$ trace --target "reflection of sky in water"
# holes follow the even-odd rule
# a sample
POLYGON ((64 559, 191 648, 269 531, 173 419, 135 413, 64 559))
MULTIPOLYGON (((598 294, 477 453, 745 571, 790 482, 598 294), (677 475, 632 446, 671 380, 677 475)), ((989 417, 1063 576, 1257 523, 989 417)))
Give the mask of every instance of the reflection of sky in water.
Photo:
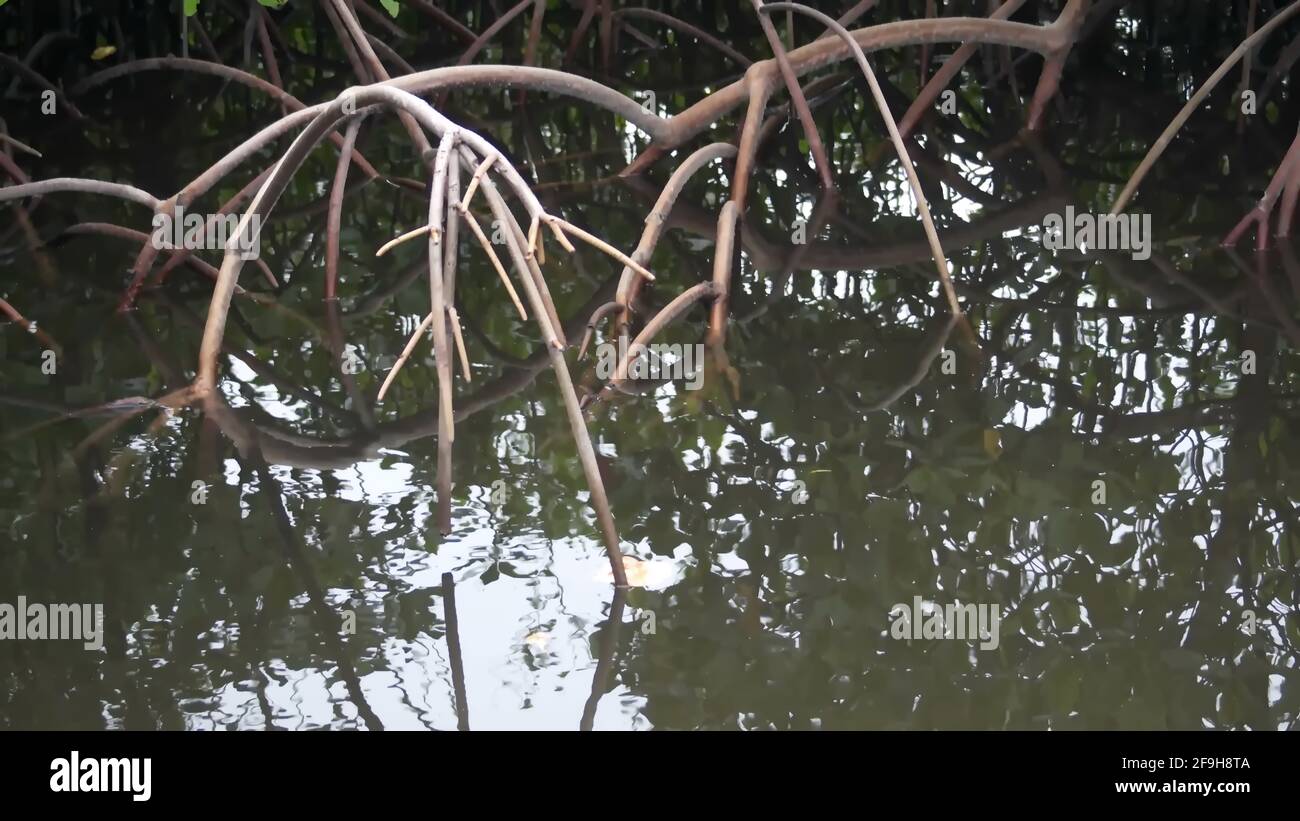
MULTIPOLYGON (((357 524, 376 536, 384 532, 384 508, 408 496, 418 499, 415 532, 389 543, 381 568, 370 567, 371 583, 362 590, 330 590, 326 594, 337 610, 358 606, 358 631, 363 630, 365 607, 382 610, 389 587, 373 580, 390 579, 404 590, 435 590, 439 625, 444 624, 440 578, 445 571, 454 573, 461 648, 472 729, 575 729, 590 695, 597 664, 593 637, 606 619, 611 596, 608 560, 599 542, 588 538, 546 539, 538 534, 525 534, 498 545, 489 503, 491 488, 471 488, 472 505, 453 508, 455 532, 440 543, 436 555, 424 547, 420 534, 433 527, 434 490, 412 484, 413 467, 386 454, 386 460, 369 460, 332 473, 338 484, 334 497, 367 505, 374 518, 357 524), (479 579, 492 564, 508 560, 515 575, 502 573, 486 586, 479 579)), ((381 641, 382 669, 360 677, 366 700, 387 729, 455 729, 457 718, 445 637, 420 633, 413 641, 389 635, 381 641)), ((355 722, 358 714, 336 669, 286 669, 280 660, 265 664, 271 674, 263 693, 280 728, 300 729, 355 722)), ((263 717, 255 689, 246 681, 222 686, 211 701, 197 700, 187 718, 191 729, 221 726, 262 727, 263 717)), ((636 729, 650 726, 638 712, 644 700, 616 684, 600 698, 594 729, 636 729)), ((633 584, 661 590, 678 580, 680 561, 644 555, 649 571, 633 577, 633 584)), ((272 470, 288 496, 322 496, 310 486, 318 471, 299 471, 296 478, 279 468, 272 470)), ((640 613, 630 604, 624 611, 624 637, 642 628, 640 613)), ((232 485, 239 468, 231 459, 226 468, 232 485)))

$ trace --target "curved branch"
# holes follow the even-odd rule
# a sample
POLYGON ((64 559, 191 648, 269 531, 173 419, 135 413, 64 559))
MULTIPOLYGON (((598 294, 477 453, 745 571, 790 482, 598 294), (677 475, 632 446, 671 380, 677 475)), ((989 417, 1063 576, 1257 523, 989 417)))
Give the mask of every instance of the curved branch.
MULTIPOLYGON (((904 137, 908 137, 938 96, 974 54, 978 48, 978 43, 968 42, 962 44, 945 62, 924 87, 908 109, 899 123, 900 134, 904 137)), ((1007 0, 988 19, 1008 20, 1027 0, 1007 0)))
MULTIPOLYGON (((680 193, 694 174, 716 159, 736 157, 737 148, 729 143, 718 142, 703 147, 695 151, 675 170, 662 190, 653 208, 645 219, 645 228, 637 247, 630 257, 642 266, 647 264, 666 228, 666 221, 680 193)), ((621 307, 620 327, 626 326, 629 309, 642 285, 643 277, 637 276, 630 266, 625 266, 621 275, 615 300, 621 307)))
POLYGON ((363 117, 358 117, 348 125, 336 166, 335 174, 330 192, 327 219, 324 300, 329 301, 336 299, 341 213, 350 161, 363 117))
POLYGON ((0 65, 8 68, 21 77, 47 90, 52 91, 58 104, 65 107, 68 112, 74 119, 83 120, 88 118, 67 98, 61 90, 42 75, 19 60, 0 51, 0 65))
POLYGON ((874 73, 861 48, 852 38, 849 32, 827 15, 798 3, 780 2, 763 7, 774 10, 787 9, 813 17, 838 35, 852 51, 869 84, 873 96, 907 175, 931 248, 938 275, 948 300, 950 311, 955 316, 962 313, 950 279, 947 260, 940 243, 917 173, 874 73))
POLYGON ((631 361, 647 348, 650 342, 657 334, 676 320, 698 301, 716 297, 720 294, 713 282, 701 282, 682 292, 650 320, 629 346, 624 357, 619 363, 610 384, 607 389, 621 389, 628 379, 628 372, 631 361))
POLYGON ((535 0, 522 0, 518 4, 505 12, 499 17, 486 29, 482 32, 458 59, 456 65, 461 66, 468 65, 496 34, 524 11, 532 4, 535 0))
POLYGON ((764 0, 750 0, 759 18, 760 25, 770 45, 780 73, 790 97, 791 104, 797 115, 809 147, 809 152, 813 158, 823 191, 832 192, 836 190, 829 161, 806 98, 790 63, 777 31, 764 11, 764 0))
MULTIPOLYGON (((638 103, 613 89, 591 80, 564 72, 545 68, 502 65, 484 65, 432 69, 373 84, 421 95, 436 90, 474 87, 515 88, 544 91, 581 99, 611 111, 657 139, 668 133, 668 120, 643 109, 638 103)), ((304 127, 331 104, 323 103, 299 110, 270 124, 235 148, 185 187, 178 196, 178 202, 191 201, 206 192, 235 167, 273 141, 297 128, 304 127)), ((168 64, 160 63, 145 68, 168 68, 168 64)), ((232 76, 236 81, 245 82, 237 76, 232 76)), ((368 174, 374 170, 366 165, 368 174)))
MULTIPOLYGON (((867 27, 850 32, 851 38, 865 52, 898 47, 941 42, 975 42, 1010 46, 1047 54, 1058 50, 1068 38, 1064 27, 1055 23, 1042 26, 981 18, 954 17, 893 22, 867 27)), ((649 150, 675 148, 702 132, 711 124, 746 102, 750 95, 748 79, 753 73, 770 82, 780 71, 774 59, 754 63, 743 78, 709 95, 674 117, 649 150)), ((788 58, 795 75, 799 76, 851 57, 852 52, 841 38, 819 40, 789 52, 788 58)))
MULTIPOLYGON (((199 399, 215 395, 216 367, 234 288, 244 263, 237 248, 250 230, 254 240, 261 227, 256 217, 269 215, 293 176, 317 144, 347 116, 343 107, 353 101, 359 105, 380 104, 410 113, 425 129, 441 136, 452 130, 460 138, 462 159, 472 168, 473 149, 491 151, 491 146, 483 138, 448 121, 424 101, 395 87, 378 85, 348 90, 326 106, 292 143, 246 211, 235 235, 229 240, 207 316, 200 351, 199 372, 193 387, 199 399)), ((505 237, 546 344, 546 350, 557 379, 590 492, 590 503, 595 510, 616 585, 627 585, 617 532, 589 436, 556 333, 535 284, 527 274, 528 264, 514 231, 505 231, 505 237)), ((481 186, 496 218, 508 226, 514 219, 491 177, 484 177, 481 186)), ((498 169, 507 182, 522 184, 522 179, 504 158, 498 164, 498 169)), ((535 216, 546 216, 539 204, 535 216)), ((431 211, 431 221, 442 216, 431 211)), ((431 256, 431 272, 436 264, 431 256)))
MULTIPOLYGON (((246 71, 222 64, 190 58, 163 57, 137 60, 124 63, 89 76, 75 86, 72 93, 79 94, 121 77, 145 71, 165 70, 188 71, 212 76, 239 83, 269 96, 283 106, 300 115, 318 108, 314 106, 309 108, 297 98, 275 85, 246 71)), ((178 195, 178 202, 183 204, 192 201, 210 188, 224 173, 200 187, 192 183, 182 191, 188 191, 188 196, 178 195)), ((360 154, 355 154, 354 161, 371 178, 379 176, 379 172, 360 154)), ((295 115, 291 114, 256 135, 252 139, 257 139, 295 115)), ((342 146, 342 136, 332 134, 331 139, 337 145, 342 146)), ((291 129, 292 125, 282 130, 275 130, 269 140, 291 129)), ((305 122, 311 116, 305 116, 293 122, 305 122)), ((224 158, 215 167, 226 167, 224 158)), ((252 152, 240 154, 241 159, 252 152)))
POLYGON ((1214 88, 1231 69, 1256 43, 1265 38, 1275 29, 1300 10, 1300 0, 1298 0, 1273 16, 1271 20, 1242 42, 1220 65, 1193 95, 1165 129, 1138 166, 1111 208, 1110 214, 1115 215, 1122 212, 1147 174, 1171 142, 1176 134, 1214 88))
POLYGON ((155 211, 163 202, 147 192, 130 185, 89 179, 66 178, 55 178, 0 188, 0 202, 30 197, 43 196, 50 193, 68 192, 94 194, 114 197, 136 203, 155 211))

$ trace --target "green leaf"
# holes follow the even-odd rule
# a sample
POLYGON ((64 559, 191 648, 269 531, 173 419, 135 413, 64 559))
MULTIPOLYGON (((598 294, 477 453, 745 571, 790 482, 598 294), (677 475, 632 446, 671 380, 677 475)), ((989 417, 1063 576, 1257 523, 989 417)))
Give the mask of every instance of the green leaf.
POLYGON ((183 12, 186 17, 194 16, 197 12, 199 3, 199 0, 183 0, 183 12))
POLYGON ((398 0, 380 0, 381 5, 387 10, 392 17, 396 18, 399 14, 400 6, 398 0))
POLYGON ((258 0, 259 3, 264 6, 276 9, 283 7, 289 0, 258 0))

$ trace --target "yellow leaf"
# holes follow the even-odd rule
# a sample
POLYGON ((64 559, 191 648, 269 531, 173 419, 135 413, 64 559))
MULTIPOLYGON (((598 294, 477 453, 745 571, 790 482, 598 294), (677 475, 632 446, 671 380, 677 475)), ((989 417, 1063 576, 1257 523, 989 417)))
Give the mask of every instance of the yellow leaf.
POLYGON ((106 45, 96 48, 91 54, 90 59, 94 61, 102 60, 112 55, 116 52, 116 47, 112 45, 106 45))
POLYGON ((991 459, 997 459, 1001 454, 1003 449, 1000 440, 1000 433, 995 429, 989 428, 984 430, 983 435, 983 443, 984 449, 991 459))
POLYGON ((544 652, 549 644, 551 639, 551 635, 544 631, 536 631, 530 634, 524 639, 527 644, 540 652, 544 652))
MULTIPOLYGON (((623 556, 623 564, 629 587, 636 588, 663 588, 668 586, 676 576, 675 565, 671 560, 657 558, 647 561, 631 556, 623 556)), ((595 580, 607 583, 613 583, 612 569, 606 563, 595 576, 595 580)))

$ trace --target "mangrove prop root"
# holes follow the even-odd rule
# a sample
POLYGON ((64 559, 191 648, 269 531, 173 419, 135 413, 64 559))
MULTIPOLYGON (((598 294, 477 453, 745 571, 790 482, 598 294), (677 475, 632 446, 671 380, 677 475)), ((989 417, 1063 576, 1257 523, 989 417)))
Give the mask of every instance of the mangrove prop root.
POLYGON ((1233 247, 1252 225, 1256 227, 1256 248, 1261 251, 1267 248, 1270 235, 1269 224, 1276 203, 1285 191, 1286 197, 1279 221, 1277 235, 1287 236, 1294 211, 1297 187, 1300 176, 1300 130, 1296 136, 1258 203, 1242 218, 1223 240, 1222 246, 1233 247))
MULTIPOLYGON (((544 273, 543 225, 567 253, 578 239, 618 261, 622 271, 614 300, 603 294, 585 332, 578 356, 584 356, 602 320, 614 316, 616 332, 624 333, 639 288, 654 277, 648 264, 685 180, 716 158, 736 158, 731 197, 717 214, 712 278, 681 293, 648 322, 636 339, 643 344, 698 302, 711 302, 707 341, 721 353, 745 202, 770 96, 784 85, 804 129, 823 189, 833 191, 832 169, 798 78, 852 57, 866 76, 915 195, 931 253, 954 316, 960 312, 941 247, 912 163, 864 54, 870 50, 941 43, 963 44, 921 95, 936 94, 978 42, 1020 48, 1044 55, 1046 64, 1031 106, 1030 126, 1036 126, 1059 84, 1060 71, 1077 37, 1086 1, 1069 0, 1054 24, 1030 25, 1005 20, 1021 3, 1010 0, 991 18, 938 18, 883 24, 849 32, 842 27, 875 6, 875 0, 860 0, 837 22, 800 4, 753 2, 773 56, 755 63, 715 38, 661 11, 614 8, 611 1, 586 0, 565 60, 570 59, 599 14, 598 55, 608 70, 620 32, 653 44, 627 22, 632 17, 650 18, 710 44, 747 69, 743 78, 706 96, 671 118, 646 109, 619 91, 576 75, 535 66, 547 4, 541 0, 522 0, 477 34, 426 0, 408 0, 411 6, 469 45, 454 65, 390 77, 386 65, 409 70, 402 58, 363 28, 361 20, 399 38, 406 34, 372 8, 345 0, 318 0, 359 82, 329 102, 307 107, 284 90, 273 39, 290 52, 273 18, 257 7, 247 43, 258 40, 269 81, 216 62, 169 57, 130 61, 90 76, 72 94, 139 71, 182 70, 219 77, 270 96, 284 115, 238 145, 176 193, 164 199, 126 185, 68 178, 32 182, 6 168, 17 184, 0 189, 0 202, 67 191, 112 196, 145 206, 157 216, 191 204, 272 143, 295 134, 279 160, 222 207, 224 211, 248 202, 218 269, 204 271, 215 277, 193 389, 197 398, 215 395, 218 357, 230 351, 222 339, 243 264, 237 242, 259 231, 310 152, 325 138, 340 148, 326 210, 326 298, 336 295, 341 217, 349 167, 354 162, 370 180, 380 175, 355 149, 361 119, 384 108, 400 119, 429 180, 428 223, 383 245, 377 256, 410 239, 427 238, 430 309, 383 383, 382 398, 425 331, 431 331, 438 378, 438 526, 448 530, 455 413, 451 391, 455 358, 468 382, 471 370, 455 302, 458 225, 466 220, 525 322, 531 317, 543 339, 544 357, 555 373, 617 586, 627 585, 617 532, 564 353, 567 343, 544 273), (637 248, 630 255, 545 209, 519 171, 483 137, 452 122, 416 95, 443 96, 454 88, 510 88, 566 95, 615 113, 652 140, 624 173, 636 173, 699 136, 732 111, 747 106, 738 146, 718 142, 694 152, 678 167, 656 201, 637 248), (522 66, 470 65, 489 41, 532 7, 522 66), (768 15, 773 9, 808 14, 823 22, 828 32, 804 47, 783 46, 768 15), (470 206, 481 188, 523 290, 522 298, 470 206), (471 173, 462 194, 461 170, 471 173)), ((1270 207, 1280 198, 1286 223, 1300 196, 1300 171, 1287 164, 1270 187, 1270 207)), ((159 251, 146 241, 137 255, 121 306, 131 306, 159 251)), ((157 278, 186 261, 201 271, 206 264, 179 250, 163 266, 157 278)), ((1248 40, 1251 47, 1295 7, 1280 12, 1248 40)), ((46 88, 48 81, 14 66, 20 78, 46 88)), ((611 385, 626 381, 626 360, 611 385)), ((216 56, 205 33, 199 33, 207 51, 216 56)), ((411 188, 424 189, 421 181, 402 181, 411 188)))
POLYGON ((1278 12, 1269 21, 1241 43, 1220 65, 1193 95, 1168 125, 1139 164, 1112 206, 1110 213, 1115 216, 1123 211, 1136 192, 1138 187, 1181 128, 1217 85, 1229 72, 1235 64, 1259 42, 1263 40, 1284 22, 1300 11, 1300 0, 1295 0, 1290 5, 1278 12))
POLYGON ((825 14, 798 3, 787 3, 781 2, 764 7, 773 10, 787 8, 806 14, 821 22, 847 43, 867 80, 875 101, 904 168, 922 219, 927 239, 930 244, 939 279, 944 290, 952 315, 959 315, 961 311, 950 277, 947 260, 942 248, 931 216, 926 198, 902 137, 891 113, 875 75, 861 48, 853 39, 849 32, 825 14))

